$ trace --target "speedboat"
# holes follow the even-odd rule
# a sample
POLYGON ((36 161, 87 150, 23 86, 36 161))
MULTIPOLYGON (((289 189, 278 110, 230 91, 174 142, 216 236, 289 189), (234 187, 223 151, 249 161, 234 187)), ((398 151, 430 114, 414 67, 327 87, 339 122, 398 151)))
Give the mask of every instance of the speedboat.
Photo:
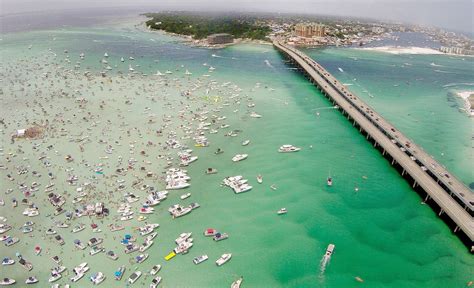
POLYGON ((138 265, 139 264, 143 262, 148 258, 149 254, 148 254, 144 253, 146 254, 141 254, 135 257, 135 261, 138 265))
POLYGON ((182 200, 189 198, 191 195, 191 193, 187 193, 180 196, 181 201, 182 200))
POLYGON ((154 265, 150 271, 151 276, 152 275, 156 275, 161 269, 161 265, 155 265, 155 267, 154 265))
POLYGON ((301 148, 291 145, 287 144, 286 144, 284 145, 283 145, 279 148, 278 152, 282 153, 297 152, 301 150, 301 148))
POLYGON ((263 176, 259 174, 257 177, 257 182, 260 184, 262 184, 263 180, 263 176))
POLYGON ((220 232, 216 233, 214 237, 213 238, 214 241, 219 241, 227 239, 229 237, 227 233, 218 233, 220 232))
POLYGON ((246 140, 242 142, 242 146, 247 146, 250 142, 250 140, 246 140))
POLYGON ((209 228, 204 231, 204 236, 214 236, 217 232, 217 230, 212 228, 209 228))
POLYGON ((243 280, 243 277, 240 277, 240 278, 236 280, 231 284, 231 288, 240 288, 241 284, 243 280))
POLYGON ((56 231, 51 228, 49 228, 48 230, 47 228, 46 234, 49 235, 53 235, 57 233, 56 231))
POLYGON ((75 233, 79 232, 85 229, 86 225, 81 223, 81 224, 76 225, 72 230, 72 231, 70 232, 75 233))
POLYGON ((234 162, 236 162, 241 161, 247 158, 248 156, 248 154, 238 154, 236 155, 232 158, 233 163, 234 162))
POLYGON ((196 264, 196 265, 201 263, 207 260, 208 260, 208 255, 200 255, 202 256, 198 256, 193 259, 193 263, 196 264))
POLYGON ((102 272, 98 272, 91 275, 90 279, 94 285, 97 285, 104 281, 106 277, 105 276, 102 272))
POLYGON ((92 256, 102 252, 105 250, 102 246, 93 246, 89 252, 90 255, 92 256))
POLYGON ((2 264, 3 265, 13 265, 15 262, 15 260, 11 258, 5 257, 4 259, 3 257, 2 264))
POLYGON ((208 169, 204 172, 207 174, 216 174, 218 172, 217 169, 213 168, 206 168, 208 169))
POLYGON ((106 253, 106 255, 109 259, 116 260, 118 259, 118 257, 115 253, 114 251, 110 250, 106 253))
POLYGON ((53 272, 52 271, 51 276, 48 281, 51 283, 56 281, 60 279, 63 276, 59 273, 53 272))
POLYGON ((192 233, 192 232, 187 233, 185 232, 186 233, 181 233, 177 239, 175 239, 175 243, 178 244, 179 244, 187 240, 191 237, 192 233))
POLYGON ((115 270, 114 277, 115 275, 115 280, 119 281, 121 280, 126 269, 125 265, 122 265, 116 272, 115 270))
POLYGON ((156 277, 151 281, 150 288, 156 288, 160 283, 162 279, 162 277, 158 276, 156 277))
POLYGON ((231 253, 225 253, 227 254, 223 254, 217 261, 216 259, 216 264, 217 266, 221 266, 226 263, 231 259, 232 255, 231 253))
POLYGON ((86 247, 87 246, 78 239, 75 239, 74 241, 74 245, 77 249, 84 250, 86 247))
POLYGON ((191 75, 193 74, 186 69, 185 75, 191 75))
POLYGON ((56 273, 60 274, 66 270, 66 267, 64 266, 57 266, 59 267, 55 267, 52 269, 52 273, 56 273))
POLYGON ((128 279, 128 283, 131 284, 133 284, 141 277, 142 273, 141 271, 134 271, 136 272, 132 273, 128 279))
POLYGON ((154 242, 151 240, 146 240, 142 245, 141 247, 140 245, 139 251, 142 252, 146 251, 148 248, 152 246, 154 242))
POLYGON ((250 115, 250 117, 255 118, 261 118, 262 116, 262 115, 255 113, 257 112, 252 112, 250 115))
POLYGON ((13 285, 16 281, 14 279, 8 278, 4 278, 0 280, 0 286, 4 286, 13 285))
POLYGON ((331 257, 334 250, 335 246, 334 244, 329 244, 328 246, 325 254, 324 257, 324 259, 325 257, 328 261, 330 257, 331 257))
POLYGON ((39 281, 35 276, 31 276, 27 278, 25 282, 25 284, 33 284, 38 282, 39 281))
POLYGON ((287 209, 286 208, 282 208, 278 210, 277 214, 279 215, 286 214, 287 213, 287 209))
POLYGON ((193 246, 192 239, 189 241, 184 241, 182 242, 173 250, 176 254, 185 253, 193 246))

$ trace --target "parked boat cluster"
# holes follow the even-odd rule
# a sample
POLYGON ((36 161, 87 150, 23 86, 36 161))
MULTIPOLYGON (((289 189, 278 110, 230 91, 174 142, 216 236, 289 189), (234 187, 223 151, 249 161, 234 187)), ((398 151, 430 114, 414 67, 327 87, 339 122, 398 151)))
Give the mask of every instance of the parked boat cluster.
POLYGON ((243 178, 243 176, 239 175, 231 177, 228 177, 223 180, 223 185, 227 186, 233 189, 233 191, 237 194, 245 192, 250 191, 253 187, 248 184, 248 180, 243 178))

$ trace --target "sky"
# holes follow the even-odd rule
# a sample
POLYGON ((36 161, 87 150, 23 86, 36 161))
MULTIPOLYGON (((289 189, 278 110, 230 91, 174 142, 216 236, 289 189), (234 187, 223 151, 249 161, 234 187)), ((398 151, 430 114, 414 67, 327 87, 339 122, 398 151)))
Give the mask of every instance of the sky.
POLYGON ((333 0, 199 0, 72 0, 0 0, 0 15, 26 12, 86 8, 124 7, 145 12, 152 12, 160 10, 208 11, 282 12, 342 16, 348 16, 369 18, 435 26, 474 34, 474 26, 473 22, 474 8, 473 0, 333 0))

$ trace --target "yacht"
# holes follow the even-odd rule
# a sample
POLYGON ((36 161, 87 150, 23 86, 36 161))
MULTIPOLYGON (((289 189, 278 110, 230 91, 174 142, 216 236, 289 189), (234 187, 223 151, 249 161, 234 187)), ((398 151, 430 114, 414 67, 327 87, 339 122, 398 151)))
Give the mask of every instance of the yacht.
POLYGON ((141 277, 142 273, 141 271, 134 271, 136 272, 132 273, 128 279, 128 283, 131 284, 133 284, 141 277))
POLYGON ((297 152, 301 150, 301 148, 291 145, 287 144, 286 144, 284 145, 283 145, 279 148, 278 152, 282 153, 297 152))
POLYGON ((94 285, 98 285, 104 281, 106 277, 105 276, 102 272, 98 272, 91 275, 90 279, 94 285))
POLYGON ((282 208, 278 210, 277 214, 279 215, 286 214, 287 213, 287 209, 286 208, 282 208))
POLYGON ((201 263, 207 260, 208 260, 208 255, 200 255, 202 256, 198 256, 193 259, 193 263, 196 264, 196 265, 201 263))
POLYGON ((161 265, 155 265, 155 267, 154 265, 150 271, 151 276, 152 275, 156 275, 161 269, 161 265))
POLYGON ((225 253, 227 254, 223 254, 217 261, 216 259, 216 264, 217 266, 221 266, 226 263, 231 259, 232 255, 231 253, 225 253))
POLYGON ((151 281, 150 288, 156 288, 160 283, 162 279, 162 277, 158 276, 156 277, 151 281))
POLYGON ((233 162, 236 162, 244 160, 248 157, 248 154, 239 154, 235 155, 232 159, 233 162))

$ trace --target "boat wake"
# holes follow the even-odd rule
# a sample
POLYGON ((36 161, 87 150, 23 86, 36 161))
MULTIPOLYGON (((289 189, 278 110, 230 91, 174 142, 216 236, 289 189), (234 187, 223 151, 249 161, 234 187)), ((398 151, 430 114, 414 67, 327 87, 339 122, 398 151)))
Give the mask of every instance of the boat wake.
POLYGON ((326 268, 327 266, 330 262, 330 257, 327 257, 327 255, 323 255, 323 256, 320 261, 319 268, 319 277, 322 281, 324 279, 325 275, 326 268))
POLYGON ((450 83, 442 86, 443 88, 455 86, 474 86, 474 83, 450 83))
POLYGON ((268 61, 270 60, 265 59, 264 61, 267 66, 271 68, 274 68, 274 66, 272 66, 272 64, 268 61))

